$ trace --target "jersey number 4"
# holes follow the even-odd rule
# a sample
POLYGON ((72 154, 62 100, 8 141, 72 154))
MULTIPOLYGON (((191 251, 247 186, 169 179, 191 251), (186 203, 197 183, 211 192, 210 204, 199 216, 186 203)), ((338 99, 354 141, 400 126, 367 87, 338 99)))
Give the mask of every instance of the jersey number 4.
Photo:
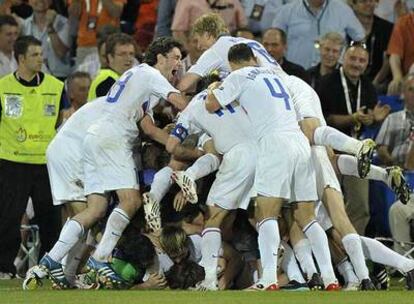
POLYGON ((128 81, 132 76, 133 75, 132 71, 129 71, 120 78, 111 88, 107 95, 106 101, 112 103, 113 103, 117 102, 128 81))
POLYGON ((272 96, 276 98, 279 98, 284 100, 286 110, 291 110, 289 99, 289 96, 279 80, 280 79, 274 78, 273 80, 276 85, 279 89, 279 93, 278 91, 277 93, 271 81, 267 78, 263 78, 264 81, 269 89, 272 96))

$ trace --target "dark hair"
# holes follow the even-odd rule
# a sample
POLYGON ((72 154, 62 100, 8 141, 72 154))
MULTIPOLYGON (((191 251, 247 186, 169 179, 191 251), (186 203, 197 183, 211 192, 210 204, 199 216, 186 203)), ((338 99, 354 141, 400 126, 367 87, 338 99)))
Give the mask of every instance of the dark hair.
POLYGON ((201 78, 198 82, 196 88, 196 93, 198 93, 206 89, 210 84, 221 80, 218 72, 214 71, 213 72, 201 78))
POLYGON ((105 53, 107 57, 110 53, 113 57, 115 54, 115 49, 117 45, 130 45, 130 44, 134 46, 135 50, 137 49, 135 41, 131 36, 124 33, 116 33, 108 36, 105 42, 106 42, 105 48, 106 46, 105 53))
POLYGON ((28 48, 33 45, 36 46, 41 46, 41 42, 39 40, 32 36, 20 36, 16 41, 14 47, 14 55, 17 62, 19 62, 18 58, 19 58, 20 54, 24 56, 27 52, 28 48))
POLYGON ((254 54, 252 50, 248 45, 244 43, 234 45, 229 49, 228 54, 228 58, 229 62, 233 62, 238 63, 248 61, 255 58, 254 54))
POLYGON ((68 87, 74 79, 81 78, 87 78, 91 80, 91 77, 89 73, 81 71, 75 71, 68 76, 66 80, 68 87))
POLYGON ((18 24, 16 20, 13 16, 9 15, 0 15, 0 31, 4 25, 14 26, 18 27, 18 24))
POLYGON ((170 37, 160 37, 156 39, 149 45, 149 46, 144 57, 144 62, 151 66, 154 66, 157 62, 157 55, 160 54, 164 56, 171 51, 175 47, 180 49, 181 51, 182 45, 182 44, 174 39, 170 37))
POLYGON ((205 275, 205 272, 202 266, 199 265, 193 261, 189 260, 185 260, 180 263, 175 264, 171 267, 169 271, 165 273, 165 276, 168 284, 171 289, 187 289, 191 287, 195 287, 196 284, 204 279, 205 275))
POLYGON ((122 259, 138 267, 146 268, 151 265, 154 259, 155 255, 155 249, 153 244, 148 237, 141 234, 136 234, 124 239, 118 246, 118 248, 122 253, 122 259))
POLYGON ((281 40, 284 45, 286 45, 287 41, 287 37, 286 32, 279 28, 270 28, 266 30, 263 34, 263 37, 267 32, 271 31, 275 31, 279 33, 281 40))
POLYGON ((119 28, 109 24, 108 24, 99 28, 96 35, 97 39, 97 44, 98 50, 100 50, 103 44, 106 43, 107 38, 111 35, 113 34, 120 33, 120 29, 119 28))

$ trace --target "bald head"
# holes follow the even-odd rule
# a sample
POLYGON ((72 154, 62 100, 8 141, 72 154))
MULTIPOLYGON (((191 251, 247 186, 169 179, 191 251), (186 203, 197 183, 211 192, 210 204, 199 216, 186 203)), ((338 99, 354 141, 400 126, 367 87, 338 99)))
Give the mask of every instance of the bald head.
POLYGON ((262 42, 264 46, 269 53, 273 57, 279 62, 282 60, 285 54, 287 48, 286 44, 287 40, 285 32, 280 29, 276 28, 273 28, 266 30, 263 36, 262 42))

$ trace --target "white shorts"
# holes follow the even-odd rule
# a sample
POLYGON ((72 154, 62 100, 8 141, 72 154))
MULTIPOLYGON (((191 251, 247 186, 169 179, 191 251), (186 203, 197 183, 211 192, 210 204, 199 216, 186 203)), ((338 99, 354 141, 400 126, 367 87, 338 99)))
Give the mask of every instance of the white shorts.
POLYGON ((333 226, 332 222, 330 218, 329 214, 324 205, 321 201, 318 201, 315 207, 315 209, 316 219, 322 228, 326 231, 332 228, 333 226))
POLYGON ((334 189, 341 193, 342 193, 340 184, 337 177, 333 167, 332 166, 325 147, 323 146, 311 146, 312 161, 315 167, 317 191, 319 200, 322 200, 324 189, 329 187, 334 189))
POLYGON ((262 137, 259 141, 259 147, 254 187, 257 194, 262 196, 280 198, 298 202, 307 201, 313 201, 317 200, 315 173, 311 159, 311 150, 307 139, 301 131, 293 132, 275 133, 262 137))
POLYGON ((253 188, 256 163, 256 159, 257 149, 255 145, 251 143, 246 143, 235 146, 228 152, 224 156, 216 176, 216 178, 210 190, 207 200, 207 205, 212 206, 216 205, 226 210, 233 210, 239 208, 246 210, 250 201, 252 186, 253 188))
POLYGON ((46 152, 47 164, 53 200, 53 205, 61 205, 69 202, 78 201, 87 201, 84 192, 84 179, 81 143, 77 140, 63 134, 58 134, 49 145, 46 152))
POLYGON ((130 139, 122 135, 124 130, 118 127, 115 120, 113 123, 107 121, 104 123, 98 123, 90 127, 84 140, 83 145, 84 154, 85 190, 85 196, 93 193, 104 194, 105 192, 122 189, 139 189, 137 176, 137 172, 134 161, 132 147, 130 139))

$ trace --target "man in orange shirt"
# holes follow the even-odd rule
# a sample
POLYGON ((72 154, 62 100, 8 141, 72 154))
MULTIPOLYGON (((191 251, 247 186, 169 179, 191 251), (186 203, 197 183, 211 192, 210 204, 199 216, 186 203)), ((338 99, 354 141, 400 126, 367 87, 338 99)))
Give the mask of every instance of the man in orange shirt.
POLYGON ((393 78, 388 88, 388 95, 398 95, 401 90, 401 85, 403 77, 407 74, 411 66, 414 62, 414 12, 400 17, 394 27, 389 43, 387 52, 390 56, 390 65, 393 78))
POLYGON ((119 27, 120 23, 120 17, 126 0, 72 0, 69 7, 69 18, 75 19, 79 19, 78 30, 76 64, 79 65, 87 55, 93 52, 96 52, 97 41, 96 36, 97 31, 101 26, 109 24, 119 27))

